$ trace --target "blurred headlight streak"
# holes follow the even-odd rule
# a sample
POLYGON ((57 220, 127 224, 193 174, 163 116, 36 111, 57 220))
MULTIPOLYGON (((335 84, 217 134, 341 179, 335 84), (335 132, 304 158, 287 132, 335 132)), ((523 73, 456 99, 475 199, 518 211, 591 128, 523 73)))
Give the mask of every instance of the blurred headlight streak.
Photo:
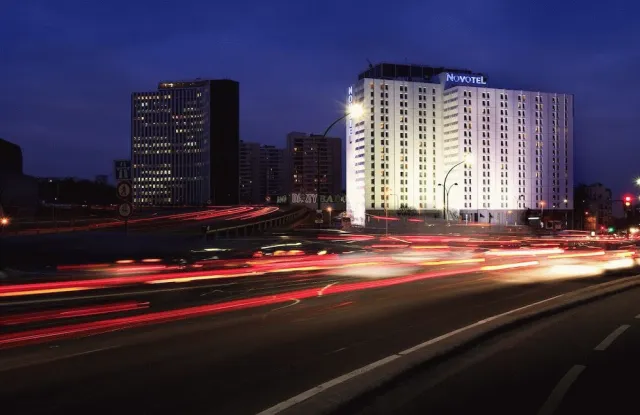
POLYGON ((522 256, 527 255, 531 256, 540 255, 561 254, 564 253, 564 250, 559 248, 553 248, 551 249, 523 249, 501 250, 491 250, 485 253, 485 255, 490 256, 522 256))
POLYGON ((509 269, 516 268, 534 266, 538 265, 540 263, 537 261, 526 261, 528 262, 523 262, 504 264, 498 265, 484 266, 479 269, 482 271, 492 271, 509 269))
POLYGON ((603 265, 604 270, 614 270, 621 269, 630 268, 634 266, 635 262, 632 258, 621 258, 623 259, 618 259, 606 261, 603 265))

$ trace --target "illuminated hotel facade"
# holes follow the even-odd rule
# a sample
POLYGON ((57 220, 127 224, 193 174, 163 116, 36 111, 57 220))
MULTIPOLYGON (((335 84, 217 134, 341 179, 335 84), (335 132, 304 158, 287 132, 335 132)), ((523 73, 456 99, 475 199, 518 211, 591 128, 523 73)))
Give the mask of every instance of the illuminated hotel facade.
POLYGON ((157 91, 132 93, 131 147, 134 203, 139 204, 201 205, 206 203, 227 205, 239 203, 239 84, 230 80, 194 80, 195 81, 161 82, 157 91))
POLYGON ((485 75, 464 70, 409 65, 379 64, 360 74, 357 82, 348 88, 347 102, 362 104, 365 115, 359 119, 348 118, 346 135, 347 193, 347 208, 354 224, 364 224, 367 213, 377 214, 387 210, 414 209, 427 214, 441 215, 445 204, 444 179, 448 193, 448 217, 454 219, 499 223, 515 222, 520 213, 529 209, 573 210, 573 94, 491 88, 485 75))

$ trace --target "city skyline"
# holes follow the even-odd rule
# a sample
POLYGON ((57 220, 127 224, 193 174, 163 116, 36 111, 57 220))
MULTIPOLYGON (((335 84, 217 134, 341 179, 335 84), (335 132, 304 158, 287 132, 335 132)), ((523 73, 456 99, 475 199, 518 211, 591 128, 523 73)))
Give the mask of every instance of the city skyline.
MULTIPOLYGON (((633 180, 639 173, 631 156, 640 145, 635 142, 633 123, 633 91, 640 82, 630 75, 639 61, 632 49, 639 28, 617 25, 619 19, 639 6, 613 1, 595 29, 583 27, 594 11, 592 4, 576 10, 568 5, 544 2, 532 12, 509 2, 493 2, 480 9, 471 2, 457 3, 464 12, 453 15, 450 10, 429 8, 414 2, 388 12, 392 30, 384 38, 372 43, 360 29, 347 26, 339 33, 321 27, 303 39, 293 35, 312 18, 340 20, 341 16, 358 14, 361 19, 374 11, 330 1, 317 11, 297 4, 284 10, 242 2, 214 10, 239 24, 199 30, 215 8, 199 2, 184 6, 184 13, 196 16, 202 24, 178 21, 153 40, 142 35, 148 28, 135 17, 149 9, 150 2, 127 3, 128 15, 119 15, 117 0, 113 6, 90 7, 71 1, 55 7, 42 2, 12 2, 0 18, 3 28, 0 38, 9 46, 2 52, 6 64, 0 70, 8 90, 0 99, 0 136, 23 147, 26 172, 33 175, 90 177, 111 172, 111 160, 128 156, 129 128, 128 97, 132 91, 152 89, 158 79, 231 78, 241 82, 241 139, 279 146, 287 132, 296 130, 320 133, 339 113, 353 75, 367 68, 367 60, 474 68, 517 89, 568 92, 576 95, 576 183, 601 181, 608 184, 616 195, 633 188, 633 180), (162 51, 168 48, 196 50, 206 44, 213 49, 205 55, 167 62, 162 51), (441 41, 433 43, 421 23, 427 23, 441 41), (543 19, 554 31, 543 31, 537 22, 543 19), (583 45, 587 33, 596 35, 588 45, 583 45), (257 25, 263 36, 250 29, 257 25), (261 65, 246 65, 247 59, 261 65), (113 26, 123 28, 114 34, 113 26)), ((171 16, 172 10, 153 7, 155 18, 171 16)), ((344 132, 340 128, 334 133, 344 139, 344 132)))

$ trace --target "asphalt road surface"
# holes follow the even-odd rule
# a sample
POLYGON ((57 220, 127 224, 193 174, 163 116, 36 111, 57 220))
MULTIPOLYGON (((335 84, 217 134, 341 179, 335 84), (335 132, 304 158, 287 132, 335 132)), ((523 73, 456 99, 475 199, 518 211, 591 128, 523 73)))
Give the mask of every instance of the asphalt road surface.
POLYGON ((460 356, 402 381, 382 395, 367 403, 360 403, 360 407, 343 408, 340 412, 366 414, 463 414, 467 413, 560 415, 577 414, 638 414, 640 410, 636 396, 638 370, 640 366, 640 289, 634 289, 585 305, 550 318, 544 319, 495 339, 460 356))
MULTIPOLYGON (((338 294, 299 301, 293 297, 289 303, 76 339, 0 351, 0 400, 3 414, 111 413, 249 414, 258 412, 328 380, 444 333, 506 311, 604 280, 600 277, 541 283, 516 284, 506 283, 499 273, 487 274, 476 273, 427 280, 390 287, 338 294)), ((521 380, 521 385, 542 383, 538 391, 543 397, 572 365, 590 363, 572 352, 573 343, 591 349, 612 330, 633 320, 633 312, 628 316, 606 314, 607 308, 601 307, 582 320, 582 330, 573 332, 571 323, 563 323, 554 337, 541 339, 558 349, 550 358, 536 342, 523 342, 529 347, 513 357, 505 367, 502 380, 508 386, 498 386, 491 392, 503 401, 511 398, 502 388, 517 389, 509 381, 509 374, 521 380), (526 364, 522 370, 513 372, 517 364, 526 364), (534 352, 542 361, 529 354, 534 352)), ((629 295, 606 303, 620 311, 634 299, 629 295)), ((485 378, 469 377, 484 389, 491 389, 491 383, 485 378)), ((527 392, 537 390, 534 386, 520 386, 527 392)), ((455 392, 454 403, 463 403, 455 392)), ((523 400, 516 413, 527 405, 523 400)))

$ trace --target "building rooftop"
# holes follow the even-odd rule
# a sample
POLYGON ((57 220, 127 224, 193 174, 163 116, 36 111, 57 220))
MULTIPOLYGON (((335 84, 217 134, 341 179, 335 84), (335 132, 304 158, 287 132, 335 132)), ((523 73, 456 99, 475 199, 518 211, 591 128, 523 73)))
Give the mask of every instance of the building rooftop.
POLYGON ((357 76, 359 80, 367 78, 380 79, 398 79, 418 81, 429 81, 435 76, 444 72, 450 72, 459 74, 478 75, 482 75, 467 69, 461 69, 441 67, 435 67, 423 65, 408 64, 380 63, 375 65, 370 65, 369 69, 362 72, 357 76))

